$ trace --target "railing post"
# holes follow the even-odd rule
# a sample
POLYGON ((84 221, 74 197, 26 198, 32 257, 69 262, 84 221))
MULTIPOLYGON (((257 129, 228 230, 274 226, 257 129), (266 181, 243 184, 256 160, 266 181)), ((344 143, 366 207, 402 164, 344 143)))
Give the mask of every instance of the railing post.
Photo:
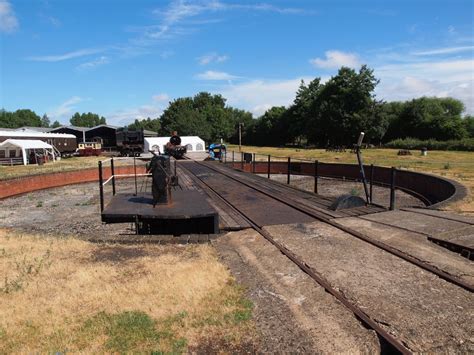
POLYGON ((287 184, 290 184, 290 174, 291 158, 289 157, 288 156, 287 172, 287 184))
POLYGON ((372 163, 370 166, 370 203, 374 202, 373 201, 373 188, 374 170, 374 166, 372 163))
POLYGON ((252 162, 253 163, 252 166, 253 173, 255 174, 256 164, 255 166, 256 162, 255 161, 256 155, 257 154, 253 153, 253 157, 252 162))
POLYGON ((390 195, 390 210, 394 210, 395 208, 395 188, 396 170, 393 166, 391 169, 391 176, 390 195))
POLYGON ((318 160, 315 160, 314 165, 314 193, 317 194, 318 194, 318 170, 319 164, 318 160))
POLYGON ((111 166, 112 182, 112 187, 113 195, 117 194, 116 193, 115 175, 114 163, 114 160, 115 159, 111 158, 111 166))
POLYGON ((101 213, 104 209, 104 199, 103 188, 103 184, 102 165, 102 161, 100 161, 98 162, 99 174, 99 184, 100 202, 100 207, 101 213))
POLYGON ((271 162, 271 157, 272 156, 268 155, 267 173, 267 178, 270 179, 271 162))
POLYGON ((244 154, 245 153, 241 152, 241 170, 244 171, 244 154))
POLYGON ((232 151, 232 168, 234 168, 234 159, 235 161, 234 156, 234 151, 232 151))

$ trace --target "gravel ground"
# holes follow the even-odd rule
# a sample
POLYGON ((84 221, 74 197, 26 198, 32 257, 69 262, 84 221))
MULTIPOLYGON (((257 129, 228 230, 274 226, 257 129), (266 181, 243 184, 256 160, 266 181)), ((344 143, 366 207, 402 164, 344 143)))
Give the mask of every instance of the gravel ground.
MULTIPOLYGON (((334 179, 320 178, 318 181, 318 193, 324 196, 331 197, 337 197, 343 194, 351 194, 360 196, 364 198, 365 196, 363 184, 360 182, 346 181, 334 179)), ((395 200, 396 208, 409 207, 425 207, 424 203, 418 199, 402 191, 397 190, 395 195, 396 199, 395 200)), ((290 184, 303 190, 314 192, 314 178, 306 176, 292 175, 290 178, 290 184)), ((390 199, 390 189, 382 187, 373 186, 373 202, 382 206, 389 207, 390 199)), ((287 175, 272 175, 271 179, 280 182, 287 183, 287 175)))
POLYGON ((128 224, 116 224, 104 225, 100 220, 99 194, 98 183, 86 183, 38 191, 6 199, 0 201, 0 227, 12 228, 28 232, 36 232, 57 235, 73 235, 83 238, 105 238, 125 234, 133 233, 128 224))

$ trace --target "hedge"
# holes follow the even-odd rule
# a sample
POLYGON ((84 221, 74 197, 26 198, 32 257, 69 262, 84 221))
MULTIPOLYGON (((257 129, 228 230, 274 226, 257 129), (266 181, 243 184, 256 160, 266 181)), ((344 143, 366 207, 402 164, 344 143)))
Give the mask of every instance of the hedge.
POLYGON ((474 151, 474 138, 469 138, 458 140, 438 141, 434 139, 425 140, 421 140, 413 138, 407 138, 403 139, 397 139, 389 142, 384 145, 389 148, 404 149, 417 149, 426 148, 429 150, 466 151, 474 151))

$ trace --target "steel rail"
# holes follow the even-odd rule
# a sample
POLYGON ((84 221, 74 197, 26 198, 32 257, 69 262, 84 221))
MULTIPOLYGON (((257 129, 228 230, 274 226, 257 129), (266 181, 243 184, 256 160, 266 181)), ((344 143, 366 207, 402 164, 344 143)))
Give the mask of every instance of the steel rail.
POLYGON ((385 341, 388 346, 397 353, 406 354, 412 354, 411 350, 405 346, 403 342, 397 339, 391 334, 383 328, 373 319, 359 307, 348 300, 342 293, 331 286, 330 282, 326 280, 323 276, 307 264, 286 247, 274 239, 268 232, 263 229, 250 218, 231 203, 217 191, 198 176, 182 165, 181 168, 186 170, 191 174, 191 178, 205 191, 210 195, 215 196, 223 202, 236 213, 240 215, 250 226, 278 249, 317 283, 344 305, 348 309, 367 327, 375 331, 381 340, 385 341))
POLYGON ((448 273, 418 259, 393 247, 369 237, 351 228, 342 225, 323 215, 319 212, 309 207, 301 205, 298 205, 297 201, 271 194, 260 187, 252 185, 227 173, 224 173, 221 169, 217 169, 206 164, 195 161, 197 164, 208 168, 232 179, 265 195, 281 202, 320 221, 328 224, 376 247, 400 258, 410 263, 434 274, 444 280, 462 288, 470 292, 474 292, 474 286, 448 273))

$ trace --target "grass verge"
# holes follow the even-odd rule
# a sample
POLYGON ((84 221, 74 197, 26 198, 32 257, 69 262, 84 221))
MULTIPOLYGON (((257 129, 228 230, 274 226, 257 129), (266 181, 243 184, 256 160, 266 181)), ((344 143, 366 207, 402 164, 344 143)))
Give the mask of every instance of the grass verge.
POLYGON ((226 268, 218 260, 214 249, 210 245, 170 246, 140 245, 136 246, 98 245, 74 239, 24 235, 0 229, 0 349, 0 353, 25 352, 133 352, 180 353, 193 349, 204 349, 208 351, 225 348, 222 344, 236 350, 255 346, 257 342, 252 316, 252 305, 244 296, 244 290, 236 284, 226 268))

